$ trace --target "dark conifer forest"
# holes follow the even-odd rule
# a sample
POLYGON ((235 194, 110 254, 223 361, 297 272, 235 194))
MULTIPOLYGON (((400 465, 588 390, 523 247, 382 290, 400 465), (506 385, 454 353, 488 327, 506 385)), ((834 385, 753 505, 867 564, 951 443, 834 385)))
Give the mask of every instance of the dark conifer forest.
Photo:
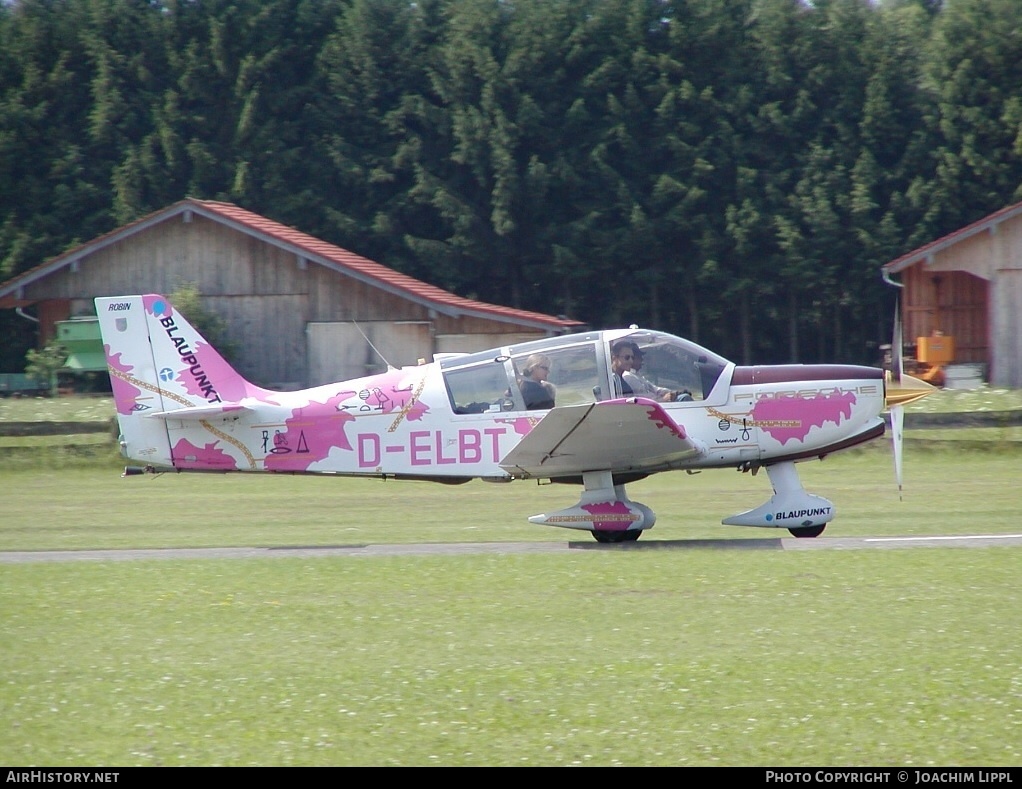
MULTIPOLYGON (((576 318, 597 327, 639 324, 685 335, 741 363, 821 360, 876 363, 878 344, 889 341, 895 293, 878 275, 881 264, 1022 198, 1022 21, 1016 0, 299 0, 6 0, 0 3, 0 279, 7 279, 85 241, 188 196, 232 202, 464 296, 576 318)), ((7 342, 0 369, 21 369, 25 346, 7 342)), ((14 337, 16 317, 3 315, 0 332, 14 337)))

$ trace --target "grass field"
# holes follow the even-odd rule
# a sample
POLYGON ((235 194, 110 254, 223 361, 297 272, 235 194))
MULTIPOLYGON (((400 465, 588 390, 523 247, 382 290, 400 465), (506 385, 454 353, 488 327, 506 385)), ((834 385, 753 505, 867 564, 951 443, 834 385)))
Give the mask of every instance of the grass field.
MULTIPOLYGON (((1022 763, 1022 590, 1017 580, 1022 551, 1014 547, 807 551, 749 550, 632 550, 611 548, 551 554, 119 561, 0 564, 0 763, 12 765, 505 765, 1016 766, 1022 763)), ((524 517, 575 500, 572 487, 474 483, 454 488, 417 483, 290 477, 179 475, 121 478, 115 457, 69 458, 52 466, 47 462, 0 463, 0 550, 142 547, 586 540, 590 537, 529 524, 524 517)), ((888 445, 875 445, 799 466, 806 488, 834 500, 838 515, 823 537, 1018 533, 1022 528, 1021 451, 1001 442, 980 451, 909 446, 903 502, 898 500, 888 445)), ((640 541, 776 537, 772 532, 720 526, 720 517, 760 504, 770 494, 767 476, 719 472, 663 474, 628 487, 631 496, 658 511, 658 525, 640 541)))
POLYGON ((584 551, 560 555, 98 563, 3 566, 3 625, 0 759, 4 764, 109 765, 1018 765, 1022 756, 1022 678, 1016 649, 1021 606, 1016 549, 845 552, 686 552, 584 551))
MULTIPOLYGON (((121 478, 119 465, 104 462, 97 466, 50 469, 21 468, 1 473, 3 517, 0 521, 0 548, 8 550, 310 545, 435 542, 590 540, 589 534, 531 525, 525 517, 576 501, 576 487, 519 482, 503 485, 476 481, 453 487, 417 482, 293 476, 174 474, 121 478)), ((904 469, 904 500, 899 502, 890 450, 882 441, 874 446, 798 466, 805 487, 834 501, 838 515, 826 535, 877 536, 1015 531, 1021 528, 1022 499, 1016 486, 1022 451, 1009 449, 957 452, 910 448, 904 469)), ((719 470, 690 475, 679 472, 659 475, 628 486, 629 495, 657 511, 657 525, 644 539, 762 538, 774 532, 719 525, 722 517, 759 505, 771 495, 768 477, 719 470)))

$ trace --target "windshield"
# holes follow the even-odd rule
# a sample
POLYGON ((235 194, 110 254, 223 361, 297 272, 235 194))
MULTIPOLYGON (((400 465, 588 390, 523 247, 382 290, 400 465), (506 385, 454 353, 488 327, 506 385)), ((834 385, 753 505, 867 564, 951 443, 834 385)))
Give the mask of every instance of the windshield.
POLYGON ((684 392, 690 395, 692 400, 702 400, 707 398, 725 367, 729 364, 728 360, 688 340, 664 333, 646 330, 636 330, 629 333, 614 333, 611 343, 612 347, 623 341, 633 343, 638 349, 638 368, 634 373, 659 390, 668 390, 672 392, 684 392))

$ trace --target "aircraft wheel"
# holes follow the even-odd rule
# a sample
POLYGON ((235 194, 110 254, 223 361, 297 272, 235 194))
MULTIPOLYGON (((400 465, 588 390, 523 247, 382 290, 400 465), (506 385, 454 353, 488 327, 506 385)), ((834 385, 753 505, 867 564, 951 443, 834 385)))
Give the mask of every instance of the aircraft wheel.
POLYGON ((641 534, 641 530, 616 531, 598 530, 591 530, 593 536, 598 542, 608 544, 615 543, 632 542, 637 540, 641 534))
POLYGON ((814 538, 822 534, 826 527, 826 523, 822 525, 800 528, 790 528, 788 529, 791 535, 797 538, 814 538))

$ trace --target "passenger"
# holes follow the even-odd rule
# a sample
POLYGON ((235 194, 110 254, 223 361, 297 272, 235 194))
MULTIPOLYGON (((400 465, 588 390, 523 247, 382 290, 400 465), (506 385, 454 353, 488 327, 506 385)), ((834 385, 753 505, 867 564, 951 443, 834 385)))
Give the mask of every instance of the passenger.
POLYGON ((520 388, 525 402, 525 406, 528 410, 551 409, 555 404, 555 387, 547 379, 550 373, 551 361, 546 355, 534 354, 528 357, 522 369, 523 378, 520 383, 520 388))

